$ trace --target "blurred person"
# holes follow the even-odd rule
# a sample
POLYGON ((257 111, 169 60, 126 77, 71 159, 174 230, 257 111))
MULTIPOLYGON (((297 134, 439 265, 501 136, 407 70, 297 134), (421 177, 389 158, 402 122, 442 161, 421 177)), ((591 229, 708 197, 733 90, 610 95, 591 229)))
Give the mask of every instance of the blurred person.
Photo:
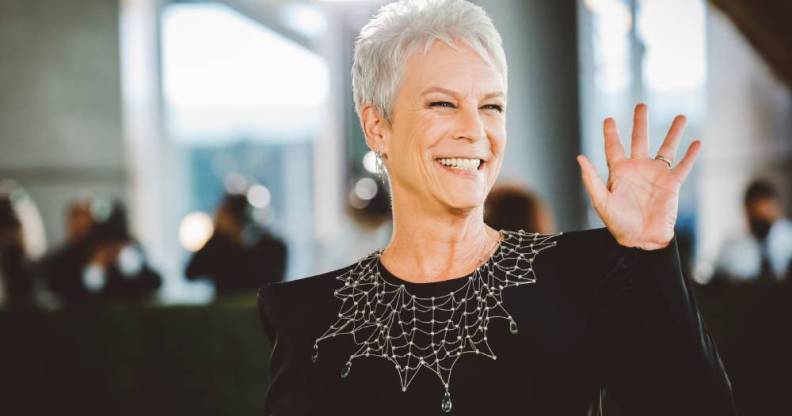
POLYGON ((23 225, 8 194, 0 194, 0 306, 6 305, 13 306, 31 303, 34 286, 34 275, 32 265, 28 258, 25 248, 23 234, 23 225))
POLYGON ((792 222, 784 214, 784 204, 781 194, 771 181, 764 179, 756 179, 747 186, 743 199, 743 206, 748 228, 748 234, 728 238, 722 245, 716 258, 713 276, 711 282, 715 284, 726 282, 772 282, 787 281, 792 267, 792 222))
POLYGON ((496 183, 486 198, 484 209, 484 222, 495 229, 504 229, 517 230, 522 229, 528 232, 537 232, 543 234, 555 232, 554 220, 551 212, 546 203, 534 192, 529 190, 520 183, 496 183))
POLYGON ((193 254, 186 268, 186 275, 189 280, 207 278, 212 281, 218 294, 223 295, 254 293, 257 288, 265 283, 281 281, 284 277, 287 258, 287 247, 281 239, 255 224, 250 214, 251 207, 243 194, 226 194, 217 208, 214 219, 214 232, 204 246, 193 254))
POLYGON ((29 259, 34 262, 40 259, 46 252, 47 244, 43 221, 36 203, 24 188, 20 184, 13 180, 6 179, 0 181, 0 195, 6 195, 10 200, 14 210, 22 226, 22 237, 26 254, 29 259))
POLYGON ((349 415, 592 415, 599 411, 604 391, 612 395, 628 415, 735 415, 731 386, 715 345, 701 317, 688 281, 682 275, 674 232, 680 188, 691 170, 702 142, 694 140, 678 163, 673 164, 686 118, 676 117, 655 156, 650 155, 646 105, 635 106, 630 154, 625 153, 613 118, 604 120, 604 143, 609 178, 602 180, 586 156, 577 157, 584 186, 605 228, 548 234, 492 228, 484 222, 484 202, 500 172, 506 152, 507 64, 500 36, 482 7, 462 0, 403 1, 387 4, 361 29, 353 52, 352 81, 354 102, 367 144, 388 173, 394 230, 389 244, 343 267, 298 280, 266 285, 259 290, 259 313, 274 347, 270 365, 271 383, 264 402, 266 415, 349 415))
POLYGON ((7 303, 18 305, 26 305, 32 302, 45 302, 46 298, 36 265, 37 260, 43 255, 46 249, 46 240, 44 232, 43 221, 35 202, 20 184, 13 180, 4 179, 0 181, 0 305, 7 303))
POLYGON ((114 200, 108 204, 101 200, 83 200, 72 202, 68 208, 67 219, 67 236, 64 244, 47 255, 42 261, 42 267, 50 288, 66 305, 77 304, 92 301, 117 300, 144 300, 150 298, 162 284, 162 277, 149 265, 142 247, 131 234, 128 228, 126 210, 120 202, 114 200))

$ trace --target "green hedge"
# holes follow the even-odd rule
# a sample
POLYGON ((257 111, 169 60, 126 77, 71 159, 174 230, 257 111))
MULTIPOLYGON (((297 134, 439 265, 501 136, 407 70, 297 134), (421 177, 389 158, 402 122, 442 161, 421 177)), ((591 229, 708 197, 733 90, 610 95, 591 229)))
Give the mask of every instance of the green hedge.
POLYGON ((261 415, 268 379, 269 344, 261 329, 253 300, 245 302, 228 302, 209 306, 147 307, 140 305, 95 306, 54 312, 30 311, 5 311, 0 314, 0 377, 4 399, 0 403, 0 414, 45 414, 164 415, 261 415), (7 413, 3 409, 16 411, 7 413))

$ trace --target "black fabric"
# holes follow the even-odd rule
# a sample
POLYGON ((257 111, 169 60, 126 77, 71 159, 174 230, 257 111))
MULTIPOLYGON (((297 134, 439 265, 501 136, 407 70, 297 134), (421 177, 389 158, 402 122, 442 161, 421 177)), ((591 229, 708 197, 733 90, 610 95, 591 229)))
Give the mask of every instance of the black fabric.
MULTIPOLYGON (((519 334, 510 334, 507 320, 492 320, 487 333, 490 346, 499 359, 463 354, 454 367, 449 388, 453 399, 452 415, 597 415, 602 391, 612 395, 627 415, 735 415, 730 383, 715 346, 701 317, 689 283, 681 273, 676 238, 664 249, 648 251, 620 246, 605 228, 566 232, 555 238, 557 245, 541 251, 534 262, 537 283, 508 288, 502 293, 505 306, 519 324, 519 334)), ((321 342, 318 362, 311 362, 313 343, 336 320, 340 302, 332 293, 342 285, 336 277, 352 266, 297 281, 267 285, 258 290, 259 314, 275 344, 271 359, 271 384, 266 396, 266 415, 442 415, 441 404, 444 390, 437 375, 423 367, 404 393, 393 364, 379 357, 357 357, 347 378, 340 378, 340 372, 355 347, 350 336, 340 336, 321 342)), ((423 296, 434 292, 445 293, 464 279, 455 279, 436 283, 409 285, 410 292, 423 296)), ((399 279, 380 267, 386 278, 399 279)))

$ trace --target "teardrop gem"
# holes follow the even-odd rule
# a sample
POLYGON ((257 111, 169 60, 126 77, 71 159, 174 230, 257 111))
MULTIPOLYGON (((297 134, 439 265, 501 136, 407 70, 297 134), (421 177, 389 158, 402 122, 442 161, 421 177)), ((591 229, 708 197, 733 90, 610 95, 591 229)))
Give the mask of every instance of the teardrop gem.
POLYGON ((345 378, 348 376, 351 369, 351 362, 347 362, 341 372, 341 378, 345 378))
POLYGON ((509 329, 511 333, 512 334, 516 334, 519 332, 518 327, 516 321, 512 320, 511 319, 509 329))
POLYGON ((450 413, 452 408, 452 403, 451 399, 450 392, 446 391, 443 398, 441 408, 444 413, 450 413))
POLYGON ((313 348, 313 353, 311 358, 313 363, 316 363, 318 359, 318 355, 319 353, 317 344, 315 344, 313 348))

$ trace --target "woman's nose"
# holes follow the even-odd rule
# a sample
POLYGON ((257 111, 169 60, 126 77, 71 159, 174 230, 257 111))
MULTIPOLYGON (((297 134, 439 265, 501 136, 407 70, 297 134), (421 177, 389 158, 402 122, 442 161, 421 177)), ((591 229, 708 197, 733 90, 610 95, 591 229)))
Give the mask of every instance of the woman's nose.
POLYGON ((467 106, 460 109, 456 123, 456 130, 454 136, 456 138, 466 138, 472 141, 475 141, 486 137, 486 135, 483 122, 482 123, 481 115, 475 106, 467 106))

